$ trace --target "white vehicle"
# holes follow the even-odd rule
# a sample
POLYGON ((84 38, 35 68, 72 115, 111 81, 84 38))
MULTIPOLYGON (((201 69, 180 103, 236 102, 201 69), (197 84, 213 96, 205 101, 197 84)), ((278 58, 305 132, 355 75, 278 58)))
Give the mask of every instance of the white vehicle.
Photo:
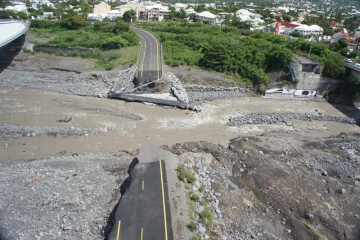
POLYGON ((360 68, 360 64, 358 63, 356 63, 355 66, 356 68, 360 68))
POLYGON ((345 62, 352 63, 352 60, 350 59, 345 59, 345 62))
POLYGON ((314 90, 297 90, 294 92, 294 96, 297 96, 310 97, 316 96, 316 91, 314 90))
POLYGON ((279 88, 275 88, 273 89, 269 89, 265 91, 265 94, 288 94, 293 95, 295 91, 295 89, 287 89, 279 88))

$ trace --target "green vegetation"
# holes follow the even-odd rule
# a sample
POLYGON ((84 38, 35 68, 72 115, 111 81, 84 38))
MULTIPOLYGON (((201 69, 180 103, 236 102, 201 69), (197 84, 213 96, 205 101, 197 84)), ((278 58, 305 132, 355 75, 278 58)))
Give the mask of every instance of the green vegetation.
POLYGON ((203 224, 204 224, 207 230, 210 231, 212 230, 213 219, 213 215, 211 211, 207 210, 203 210, 200 214, 199 212, 199 221, 203 224))
POLYGON ((192 172, 184 167, 185 166, 179 165, 177 168, 178 178, 182 181, 186 183, 190 183, 190 184, 196 181, 196 180, 195 176, 191 173, 192 172))
POLYGON ((89 50, 84 52, 75 51, 67 53, 57 53, 57 55, 79 57, 92 59, 98 67, 110 70, 119 64, 136 63, 136 57, 137 47, 139 39, 136 34, 130 30, 128 25, 120 20, 115 23, 99 22, 92 24, 87 23, 77 16, 71 16, 59 21, 32 20, 30 27, 32 32, 36 33, 38 37, 49 38, 49 41, 40 44, 47 46, 72 47, 89 48, 89 50))
POLYGON ((135 22, 136 20, 136 12, 132 9, 130 10, 129 10, 125 12, 124 12, 123 16, 123 20, 126 22, 135 22))
POLYGON ((239 34, 239 30, 234 26, 221 27, 198 24, 176 23, 168 23, 166 24, 147 24, 143 26, 156 33, 163 43, 164 55, 164 59, 166 64, 174 66, 182 65, 197 66, 206 69, 224 73, 236 77, 240 83, 251 82, 254 87, 260 87, 269 83, 269 79, 265 72, 274 68, 279 68, 285 66, 292 57, 292 53, 287 47, 287 42, 286 37, 267 34, 252 35, 250 38, 245 38, 239 34))
POLYGON ((197 223, 195 221, 191 221, 187 226, 190 231, 192 231, 192 232, 197 230, 197 223))
POLYGON ((312 43, 302 38, 295 41, 291 41, 282 36, 265 33, 256 32, 247 37, 241 36, 241 31, 233 26, 220 27, 201 24, 173 23, 156 23, 140 24, 138 25, 156 33, 162 41, 164 52, 164 59, 166 64, 173 66, 185 65, 198 67, 232 76, 236 83, 247 86, 251 85, 256 88, 261 92, 265 89, 269 82, 266 72, 285 67, 292 57, 294 53, 308 57, 323 64, 323 76, 341 79, 345 73, 345 67, 343 62, 343 58, 340 53, 347 52, 347 43, 340 41, 333 48, 319 43, 312 43))

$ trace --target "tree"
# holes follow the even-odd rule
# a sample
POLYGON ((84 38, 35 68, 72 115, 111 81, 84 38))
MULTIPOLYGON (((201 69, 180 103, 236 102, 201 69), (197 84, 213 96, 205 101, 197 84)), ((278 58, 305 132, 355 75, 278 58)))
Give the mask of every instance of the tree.
POLYGON ((175 7, 171 6, 169 8, 170 12, 169 13, 169 19, 173 19, 172 20, 176 17, 176 11, 175 7))
POLYGON ((324 76, 336 79, 340 78, 345 74, 346 68, 342 59, 343 59, 340 54, 335 53, 331 53, 325 58, 323 66, 324 64, 323 70, 322 72, 324 76))
POLYGON ((125 23, 125 22, 120 19, 118 19, 113 29, 113 32, 117 34, 121 32, 125 32, 129 31, 129 25, 125 23))
POLYGON ((77 15, 72 15, 74 16, 68 16, 64 18, 61 22, 61 27, 71 30, 77 30, 85 26, 85 19, 77 15))
POLYGON ((180 19, 184 19, 188 16, 187 15, 184 9, 182 8, 181 8, 177 15, 178 18, 180 19))
POLYGON ((291 17, 289 15, 285 14, 284 13, 282 17, 285 22, 291 22, 291 17))
POLYGON ((275 20, 278 22, 281 22, 282 20, 280 16, 275 16, 275 20))
POLYGON ((335 42, 334 51, 339 51, 343 49, 348 47, 348 40, 345 38, 340 39, 336 44, 335 42))
POLYGON ((128 22, 135 22, 136 20, 136 12, 132 9, 127 11, 123 14, 123 21, 128 22))

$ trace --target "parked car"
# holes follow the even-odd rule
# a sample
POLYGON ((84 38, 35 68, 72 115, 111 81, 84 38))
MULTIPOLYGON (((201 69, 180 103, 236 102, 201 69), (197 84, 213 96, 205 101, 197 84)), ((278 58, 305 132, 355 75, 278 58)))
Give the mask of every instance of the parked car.
POLYGON ((316 96, 316 91, 314 90, 297 90, 294 92, 294 96, 300 96, 309 97, 316 96))
POLYGON ((352 59, 345 59, 345 62, 352 63, 352 59))
POLYGON ((290 94, 292 95, 295 91, 295 89, 287 89, 279 88, 275 88, 273 89, 269 89, 265 91, 265 94, 290 94))

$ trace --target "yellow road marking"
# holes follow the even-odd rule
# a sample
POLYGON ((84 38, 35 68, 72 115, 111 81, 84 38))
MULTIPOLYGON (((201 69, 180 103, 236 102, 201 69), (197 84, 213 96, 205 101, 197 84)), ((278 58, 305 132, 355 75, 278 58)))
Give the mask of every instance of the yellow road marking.
POLYGON ((119 240, 120 238, 120 231, 121 221, 119 221, 118 224, 117 236, 116 240, 119 240))
POLYGON ((141 240, 143 240, 143 228, 141 228, 141 240))
POLYGON ((142 181, 142 190, 144 190, 144 181, 142 181))
POLYGON ((160 167, 160 175, 161 179, 162 195, 163 208, 164 216, 164 224, 165 236, 165 240, 169 240, 168 239, 167 224, 166 215, 165 198, 164 189, 163 174, 162 169, 162 164, 161 160, 159 161, 160 167))

